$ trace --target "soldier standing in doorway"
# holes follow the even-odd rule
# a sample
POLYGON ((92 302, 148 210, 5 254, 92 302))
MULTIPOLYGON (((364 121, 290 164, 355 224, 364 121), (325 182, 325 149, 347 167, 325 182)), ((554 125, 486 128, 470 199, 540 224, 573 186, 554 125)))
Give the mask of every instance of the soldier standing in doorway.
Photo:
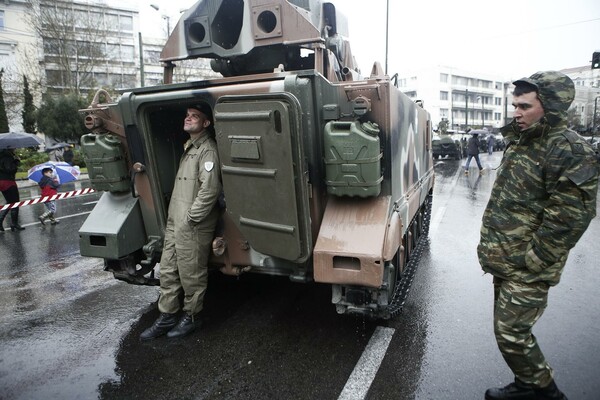
POLYGON ((207 265, 215 229, 219 216, 218 197, 221 192, 220 167, 216 144, 212 132, 212 111, 207 104, 188 107, 183 129, 191 136, 186 143, 177 174, 169 207, 163 250, 160 263, 160 293, 158 307, 161 314, 151 327, 145 330, 141 335, 141 340, 149 340, 166 334, 170 338, 182 337, 194 331, 199 324, 197 314, 202 310, 208 277, 207 265), (183 316, 177 321, 180 304, 179 294, 183 293, 183 316))

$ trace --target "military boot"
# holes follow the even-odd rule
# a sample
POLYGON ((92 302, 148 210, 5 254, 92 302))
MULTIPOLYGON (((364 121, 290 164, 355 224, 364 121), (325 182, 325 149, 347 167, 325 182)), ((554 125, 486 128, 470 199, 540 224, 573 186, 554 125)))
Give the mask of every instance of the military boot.
POLYGON ((492 388, 487 390, 485 394, 485 400, 492 400, 509 399, 514 400, 567 400, 567 397, 559 390, 554 381, 544 388, 534 388, 523 383, 515 378, 516 381, 502 388, 492 388))
POLYGON ((543 388, 535 389, 534 390, 536 394, 536 399, 541 400, 567 400, 566 395, 560 391, 553 380, 549 385, 543 388))
POLYGON ((485 400, 537 400, 536 394, 533 388, 515 379, 516 381, 502 388, 492 388, 488 389, 485 393, 485 400))
POLYGON ((171 330, 175 326, 177 322, 177 318, 176 314, 162 313, 161 314, 151 327, 145 330, 140 336, 140 340, 148 340, 156 338, 165 334, 171 330))
POLYGON ((176 338, 185 336, 193 332, 196 328, 196 322, 193 315, 185 314, 180 320, 178 324, 166 334, 168 338, 176 338))

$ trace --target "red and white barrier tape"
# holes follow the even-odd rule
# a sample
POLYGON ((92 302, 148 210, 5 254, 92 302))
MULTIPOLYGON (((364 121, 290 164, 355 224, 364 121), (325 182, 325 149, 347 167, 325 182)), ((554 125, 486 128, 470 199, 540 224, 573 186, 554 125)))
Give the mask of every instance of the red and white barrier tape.
POLYGON ((43 203, 49 201, 62 199, 95 192, 94 188, 85 188, 73 191, 57 193, 56 195, 40 197, 14 203, 11 203, 0 206, 0 211, 8 210, 9 209, 31 205, 39 203, 43 203))

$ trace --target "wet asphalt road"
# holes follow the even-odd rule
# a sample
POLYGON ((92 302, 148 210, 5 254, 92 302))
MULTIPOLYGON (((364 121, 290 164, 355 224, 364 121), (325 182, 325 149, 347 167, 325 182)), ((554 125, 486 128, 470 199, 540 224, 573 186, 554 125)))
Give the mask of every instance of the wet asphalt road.
MULTIPOLYGON (((201 330, 182 340, 160 339, 145 343, 138 341, 139 334, 155 320, 157 288, 132 286, 116 281, 102 270, 102 261, 78 256, 77 230, 99 196, 94 194, 58 202, 59 226, 41 228, 33 221, 43 205, 22 208, 22 221, 27 228, 24 232, 0 234, 0 399, 338 399, 375 332, 383 328, 392 335, 380 366, 366 394, 366 399, 482 399, 486 387, 508 384, 512 377, 495 346, 492 329, 492 295, 491 276, 481 274, 476 255, 481 217, 489 196, 500 154, 481 156, 487 173, 479 178, 475 168, 469 177, 461 173, 459 160, 436 160, 436 183, 429 240, 403 311, 395 320, 374 322, 335 314, 327 285, 290 283, 286 278, 245 275, 237 279, 213 273, 210 278, 201 330)), ((600 234, 600 220, 597 216, 570 256, 561 284, 550 290, 550 305, 534 331, 555 372, 556 381, 571 399, 600 399, 600 356, 599 303, 596 287, 600 250, 596 239, 600 234)))

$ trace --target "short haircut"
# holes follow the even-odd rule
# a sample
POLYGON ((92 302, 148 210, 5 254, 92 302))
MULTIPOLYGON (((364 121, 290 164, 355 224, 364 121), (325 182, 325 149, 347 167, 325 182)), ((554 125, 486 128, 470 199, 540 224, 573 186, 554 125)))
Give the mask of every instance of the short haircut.
POLYGON ((42 169, 42 174, 46 174, 47 172, 51 172, 54 170, 51 168, 47 167, 42 169))

